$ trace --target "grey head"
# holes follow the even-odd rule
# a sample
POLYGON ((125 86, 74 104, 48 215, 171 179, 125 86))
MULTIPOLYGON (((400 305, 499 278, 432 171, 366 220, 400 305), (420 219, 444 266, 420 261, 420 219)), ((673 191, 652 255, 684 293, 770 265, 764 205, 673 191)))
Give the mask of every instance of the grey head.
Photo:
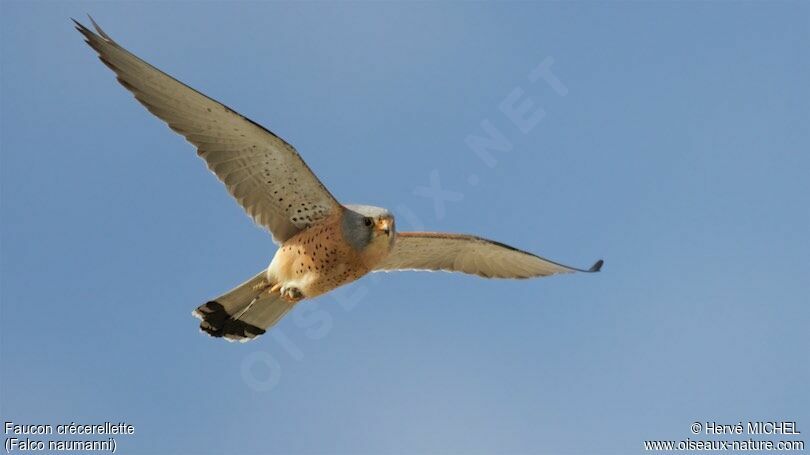
POLYGON ((343 215, 342 224, 343 237, 354 249, 360 251, 365 249, 372 243, 384 243, 391 247, 395 236, 395 228, 394 217, 388 210, 378 207, 363 205, 345 205, 346 210, 343 215))

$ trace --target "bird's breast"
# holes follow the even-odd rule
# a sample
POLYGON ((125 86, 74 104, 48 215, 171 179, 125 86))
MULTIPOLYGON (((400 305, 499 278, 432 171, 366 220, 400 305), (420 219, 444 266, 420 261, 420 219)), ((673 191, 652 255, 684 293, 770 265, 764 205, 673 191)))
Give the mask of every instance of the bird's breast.
POLYGON ((297 286, 307 298, 319 295, 355 280, 364 275, 370 270, 367 257, 349 246, 340 234, 338 225, 323 224, 313 226, 289 239, 279 248, 268 270, 272 278, 279 283, 297 286))

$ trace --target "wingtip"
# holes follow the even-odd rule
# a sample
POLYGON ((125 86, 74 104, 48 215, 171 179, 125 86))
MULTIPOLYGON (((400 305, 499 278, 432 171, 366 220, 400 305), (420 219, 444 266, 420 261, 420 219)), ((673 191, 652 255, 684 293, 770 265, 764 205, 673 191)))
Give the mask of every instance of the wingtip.
POLYGON ((82 32, 87 29, 86 28, 83 24, 76 19, 72 17, 69 19, 74 23, 75 27, 78 31, 82 32))
POLYGON ((588 272, 599 272, 605 262, 601 259, 597 261, 588 269, 588 272))
POLYGON ((92 25, 98 34, 105 39, 110 42, 114 43, 114 42, 110 36, 106 34, 103 30, 96 22, 90 14, 88 13, 87 15, 92 25))
POLYGON ((114 40, 108 35, 102 29, 90 14, 86 14, 92 26, 95 30, 95 33, 89 28, 80 22, 76 19, 72 17, 70 19, 75 25, 76 28, 82 33, 86 35, 91 34, 96 34, 105 40, 111 43, 115 44, 114 40))
POLYGON ((88 12, 87 15, 87 16, 89 20, 94 27, 97 31, 100 31, 100 28, 93 18, 88 12))

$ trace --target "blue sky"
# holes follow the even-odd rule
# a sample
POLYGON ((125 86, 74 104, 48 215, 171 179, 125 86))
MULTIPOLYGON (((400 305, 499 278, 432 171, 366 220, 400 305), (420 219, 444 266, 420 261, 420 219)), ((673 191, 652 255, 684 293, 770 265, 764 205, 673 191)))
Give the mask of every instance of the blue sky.
POLYGON ((21 423, 130 421, 137 435, 119 440, 120 453, 364 454, 397 453, 635 453, 646 439, 695 439, 688 426, 694 421, 793 420, 810 433, 809 276, 810 64, 810 6, 801 2, 413 3, 9 2, 0 3, 1 110, 0 415, 21 423), (68 17, 83 19, 90 12, 113 38, 153 64, 270 128, 293 144, 339 200, 388 207, 397 215, 399 228, 467 232, 489 237, 579 267, 605 257, 604 272, 528 281, 493 281, 441 273, 378 274, 299 307, 267 335, 249 344, 231 344, 201 336, 190 310, 267 266, 275 248, 268 236, 250 222, 186 143, 134 101, 75 33, 68 17), (469 136, 485 136, 483 124, 498 131, 509 146, 487 165, 468 145, 469 136), (503 112, 529 99, 535 121, 522 129, 503 112), (450 197, 437 208, 425 191, 433 177, 450 197), (555 79, 529 77, 545 61, 555 79))

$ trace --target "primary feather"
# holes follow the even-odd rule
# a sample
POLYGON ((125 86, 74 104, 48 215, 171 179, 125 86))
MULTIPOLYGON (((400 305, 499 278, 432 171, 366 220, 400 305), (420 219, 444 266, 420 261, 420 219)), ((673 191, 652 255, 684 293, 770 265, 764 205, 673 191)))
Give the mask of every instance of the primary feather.
POLYGON ((292 146, 270 131, 226 106, 187 86, 142 60, 116 43, 93 21, 97 33, 74 21, 88 44, 98 53, 100 60, 116 73, 118 81, 126 88, 153 114, 167 123, 170 128, 182 135, 198 149, 198 155, 205 160, 209 168, 225 185, 231 194, 256 223, 268 228, 276 242, 281 243, 314 223, 327 217, 339 207, 338 203, 310 169, 292 146))

